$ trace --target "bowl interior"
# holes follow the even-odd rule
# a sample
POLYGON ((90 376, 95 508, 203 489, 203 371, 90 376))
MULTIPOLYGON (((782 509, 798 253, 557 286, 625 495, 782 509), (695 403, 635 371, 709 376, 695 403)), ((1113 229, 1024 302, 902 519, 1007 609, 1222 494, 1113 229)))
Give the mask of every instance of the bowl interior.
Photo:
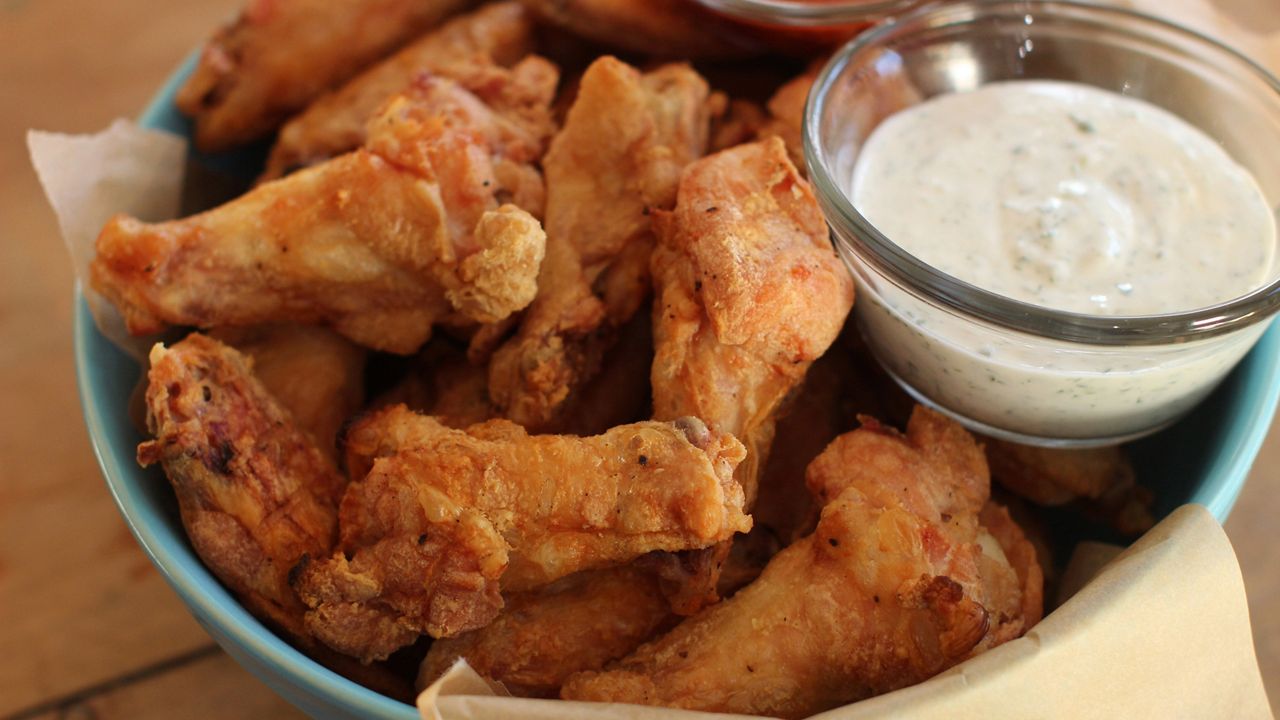
MULTIPOLYGON (((99 334, 85 303, 79 300, 75 321, 76 372, 89 435, 114 499, 135 537, 202 626, 240 663, 286 699, 312 716, 330 718, 380 718, 406 720, 418 717, 414 708, 372 692, 325 668, 288 645, 249 614, 203 566, 191 548, 181 524, 171 489, 159 469, 142 470, 135 462, 135 447, 143 439, 128 420, 129 397, 142 372, 139 365, 99 334)), ((1269 427, 1280 392, 1280 332, 1273 328, 1207 401, 1177 425, 1133 446, 1140 480, 1156 491, 1158 517, 1189 501, 1206 505, 1221 522, 1229 513, 1269 427)), ((263 147, 210 157, 192 151, 187 183, 227 181, 243 189, 261 166, 263 147)), ((190 125, 173 107, 173 94, 194 65, 193 55, 171 78, 139 120, 142 124, 191 138, 190 125)), ((1105 529, 1065 515, 1055 524, 1060 543, 1086 538, 1113 539, 1105 529)))

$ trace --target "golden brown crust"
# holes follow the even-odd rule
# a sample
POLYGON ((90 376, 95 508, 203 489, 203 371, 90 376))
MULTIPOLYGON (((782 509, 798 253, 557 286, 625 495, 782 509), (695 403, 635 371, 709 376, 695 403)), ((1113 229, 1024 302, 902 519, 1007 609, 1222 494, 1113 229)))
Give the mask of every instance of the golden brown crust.
POLYGON ((706 609, 604 672, 576 674, 564 684, 561 695, 568 699, 638 703, 711 711, 800 717, 924 680, 1007 636, 1000 632, 1000 614, 990 612, 987 571, 1013 577, 1014 569, 988 562, 979 541, 978 512, 984 502, 985 465, 976 443, 951 422, 919 409, 905 437, 874 425, 839 437, 810 468, 810 486, 827 490, 829 498, 815 532, 776 555, 758 579, 730 599, 706 609), (886 451, 895 457, 878 472, 848 472, 886 451), (943 467, 958 460, 960 470, 943 467))
POLYGON ((411 83, 416 76, 425 72, 460 81, 483 70, 485 65, 511 66, 533 50, 533 27, 527 12, 517 2, 500 2, 484 6, 471 13, 454 18, 353 78, 338 89, 321 96, 283 126, 269 156, 261 180, 275 179, 297 168, 309 166, 359 147, 364 143, 367 121, 387 99, 411 83))
POLYGON ((435 322, 454 312, 471 321, 492 323, 531 302, 546 240, 537 221, 525 209, 498 203, 505 197, 541 208, 541 179, 534 166, 543 142, 519 117, 499 114, 456 83, 438 78, 425 78, 392 100, 372 122, 366 148, 264 185, 225 205, 182 220, 150 224, 119 215, 101 231, 91 269, 91 284, 119 307, 132 333, 146 334, 174 324, 211 327, 288 321, 328 325, 360 345, 407 354, 426 341, 435 322), (502 180, 505 166, 512 183, 502 180))
MULTIPOLYGON (((741 439, 749 452, 737 475, 750 509, 754 503, 760 471, 766 459, 780 405, 802 380, 810 364, 834 342, 853 303, 853 281, 830 245, 825 222, 810 188, 787 158, 781 140, 771 139, 720 152, 689 165, 681 178, 678 203, 673 213, 654 212, 660 244, 653 254, 655 353, 652 377, 655 419, 692 415, 741 439)), ((678 611, 691 612, 715 596, 716 579, 730 549, 725 547, 685 559, 665 569, 678 611)))
POLYGON ((704 547, 750 528, 750 519, 741 512, 742 495, 731 477, 743 449, 731 436, 714 433, 696 419, 622 426, 596 437, 531 436, 513 422, 495 420, 458 431, 397 406, 370 415, 352 426, 347 436, 348 470, 369 474, 353 482, 342 502, 340 553, 301 572, 299 590, 309 607, 308 629, 333 648, 365 659, 380 658, 424 632, 441 638, 480 627, 493 619, 502 605, 498 590, 529 591, 577 571, 620 563, 651 551, 704 547))
POLYGON ((674 619, 652 575, 631 565, 575 574, 535 591, 507 596, 504 609, 493 622, 483 628, 434 642, 419 671, 418 686, 423 688, 445 673, 458 658, 465 658, 472 668, 488 679, 501 682, 515 695, 531 697, 555 697, 566 678, 577 672, 602 669, 608 662, 624 657, 674 619))
POLYGON ((539 294, 525 314, 516 335, 493 355, 490 371, 490 393, 504 416, 534 430, 558 429, 566 409, 583 385, 598 372, 602 356, 612 344, 615 333, 641 306, 649 294, 649 254, 653 241, 648 215, 652 209, 673 206, 680 169, 704 152, 709 124, 708 88, 704 80, 686 64, 668 65, 644 74, 607 55, 593 63, 582 77, 575 102, 543 161, 547 185, 547 256, 539 280, 539 294))
POLYGON ((196 120, 196 144, 204 151, 216 151, 253 140, 266 134, 325 90, 341 82, 466 4, 466 0, 352 0, 340 3, 323 0, 249 0, 238 19, 217 31, 204 47, 198 64, 174 100, 182 111, 196 120))
POLYGON ((256 615, 266 618, 296 638, 306 638, 301 622, 304 608, 288 584, 288 573, 302 557, 328 555, 336 539, 337 502, 346 483, 308 434, 298 428, 290 416, 252 374, 250 361, 230 347, 202 335, 194 334, 168 348, 158 344, 152 350, 147 395, 148 423, 156 439, 140 444, 137 457, 141 465, 160 463, 173 486, 188 535, 200 558, 256 615))

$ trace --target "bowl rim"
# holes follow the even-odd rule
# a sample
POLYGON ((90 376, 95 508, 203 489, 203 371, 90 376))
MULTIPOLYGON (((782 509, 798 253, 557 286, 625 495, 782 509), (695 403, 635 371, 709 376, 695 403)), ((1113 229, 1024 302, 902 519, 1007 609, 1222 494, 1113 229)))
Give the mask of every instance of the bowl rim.
POLYGON ((1239 64, 1280 98, 1280 80, 1256 62, 1226 44, 1174 22, 1132 9, 1075 0, 965 0, 931 5, 885 21, 850 40, 835 53, 818 74, 807 98, 802 127, 803 150, 808 173, 838 244, 912 294, 968 318, 1052 341, 1099 346, 1169 345, 1229 334, 1269 318, 1280 309, 1280 277, 1233 299, 1205 307, 1169 313, 1138 315, 1098 315, 1058 310, 1005 297, 940 271, 893 242, 856 209, 828 168, 827 158, 836 155, 836 148, 828 150, 822 142, 820 128, 830 94, 851 61, 861 53, 878 48, 883 41, 933 27, 926 22, 935 18, 947 26, 972 25, 988 16, 1008 14, 1053 16, 1056 20, 1079 21, 1081 17, 1106 20, 1122 18, 1146 33, 1171 33, 1205 51, 1223 54, 1227 61, 1239 64))
POLYGON ((694 0, 704 7, 740 20, 776 25, 800 27, 817 27, 875 21, 892 14, 909 10, 935 0, 849 0, 842 2, 807 3, 795 0, 694 0))
MULTIPOLYGON (((263 667, 277 668, 284 676, 358 716, 410 720, 420 717, 414 707, 371 690, 323 666, 293 646, 247 611, 210 571, 187 544, 172 546, 146 520, 150 511, 125 469, 136 460, 111 444, 103 427, 128 420, 107 417, 97 396, 99 389, 91 374, 90 335, 99 333, 78 280, 75 289, 76 307, 73 322, 75 366, 81 406, 92 448, 109 490, 130 531, 158 570, 200 623, 210 623, 218 630, 211 637, 233 655, 242 650, 263 667), (237 645, 229 648, 224 639, 237 645)), ((169 77, 138 118, 138 125, 156 130, 160 125, 158 118, 168 109, 178 88, 194 68, 200 52, 191 53, 169 77)), ((256 677, 297 706, 294 696, 279 686, 276 680, 241 662, 256 677)))

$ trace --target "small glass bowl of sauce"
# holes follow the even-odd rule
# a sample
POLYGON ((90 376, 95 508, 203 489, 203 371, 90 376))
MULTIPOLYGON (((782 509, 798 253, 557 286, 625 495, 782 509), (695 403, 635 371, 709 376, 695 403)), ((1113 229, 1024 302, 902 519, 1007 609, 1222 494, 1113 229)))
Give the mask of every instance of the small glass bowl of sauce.
MULTIPOLYGON (((838 51, 815 82, 806 111, 804 137, 808 169, 840 251, 858 282, 857 321, 877 359, 908 393, 982 433, 1024 443, 1063 446, 1109 445, 1152 433, 1176 421, 1209 393, 1260 338, 1280 304, 1280 263, 1276 259, 1275 217, 1280 201, 1280 82, 1245 57, 1202 35, 1141 13, 1069 1, 990 0, 927 6, 870 30, 838 51), (897 171, 918 173, 897 192, 896 213, 923 215, 948 207, 976 211, 982 232, 973 232, 972 218, 936 216, 924 239, 948 252, 997 226, 999 243, 984 239, 964 252, 937 255, 880 208, 865 203, 858 182, 883 182, 883 175, 865 168, 888 143, 882 140, 932 107, 950 126, 945 143, 928 148, 920 135, 896 146, 897 171), (1031 121, 1056 132, 970 154, 954 154, 954 142, 984 135, 994 144, 1007 139, 975 112, 1017 112, 1017 97, 1001 90, 1039 80, 1050 108, 1060 99, 1110 94, 1112 112, 1045 111, 1031 121), (1177 152, 1150 151, 1126 166, 1096 142, 1116 117, 1182 126, 1163 142, 1177 152), (1038 286, 1014 275, 1023 271, 1071 285, 1107 255, 1128 259, 1128 276, 1108 279, 1108 293, 1082 286, 1086 305, 1015 288, 1038 286), (1163 243, 1191 223, 1243 232, 1243 246, 1207 231, 1189 236, 1204 244, 1180 255, 1126 246, 1124 232, 1141 231, 1163 243), (1194 183, 1219 169, 1240 193, 1240 211, 1221 209, 1220 182, 1194 183), (938 196, 985 183, 989 192, 969 208, 938 196), (970 108, 943 104, 946 95, 980 90, 970 108), (1126 305, 1127 296, 1148 291, 1165 293, 1146 305, 1126 305), (1095 229, 1075 239, 1055 237, 1058 225, 1095 229), (1173 200, 1137 196, 1131 203, 1122 194, 1168 192, 1173 200), (1162 155, 1185 155, 1181 167, 1165 167, 1162 155), (1170 208, 1186 215, 1186 222, 1164 222, 1170 208), (1038 171, 1068 173, 1043 184, 1038 171)), ((1137 145, 1132 132, 1101 139, 1137 145)))

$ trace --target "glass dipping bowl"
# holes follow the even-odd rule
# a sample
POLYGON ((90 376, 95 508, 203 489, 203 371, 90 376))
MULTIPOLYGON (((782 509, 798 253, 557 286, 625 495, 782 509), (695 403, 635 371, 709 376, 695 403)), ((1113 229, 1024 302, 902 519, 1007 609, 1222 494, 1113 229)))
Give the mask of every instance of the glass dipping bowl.
POLYGON ((1074 81, 1141 99, 1168 110, 1205 132, 1253 174, 1273 210, 1280 202, 1280 84, 1262 68, 1226 46, 1176 25, 1133 11, 1065 1, 996 0, 932 5, 880 25, 846 44, 823 69, 810 94, 804 124, 805 161, 841 253, 859 285, 855 311, 861 331, 880 363, 908 393, 977 431, 1019 442, 1060 447, 1115 444, 1154 432, 1174 422, 1208 394, 1257 341, 1280 305, 1280 270, 1274 262, 1265 285, 1232 300, 1197 310, 1145 316, 1098 316, 1059 311, 1006 298, 943 273, 903 250, 859 213, 844 191, 866 137, 889 115, 935 95, 971 90, 990 82, 1027 79, 1074 81))

